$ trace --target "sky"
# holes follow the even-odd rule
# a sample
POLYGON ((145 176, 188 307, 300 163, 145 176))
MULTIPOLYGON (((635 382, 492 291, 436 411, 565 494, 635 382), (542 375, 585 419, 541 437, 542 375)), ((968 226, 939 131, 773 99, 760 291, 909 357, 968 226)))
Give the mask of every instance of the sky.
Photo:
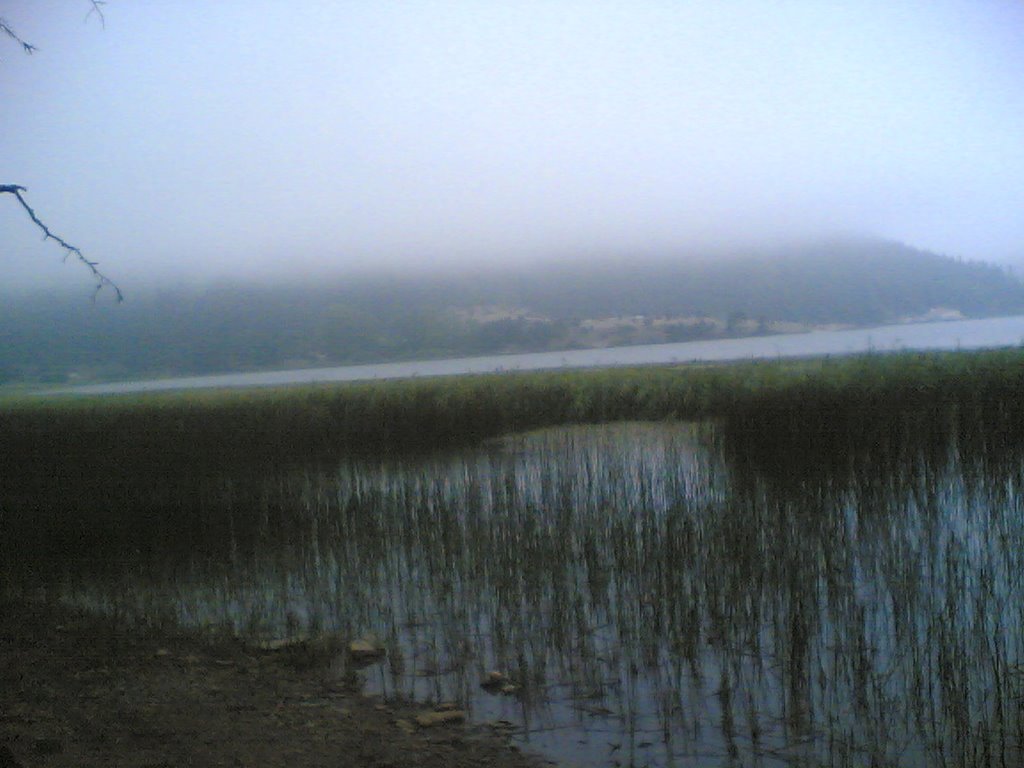
MULTIPOLYGON (((0 39, 0 184, 21 184, 42 219, 127 289, 153 281, 314 276, 382 268, 416 271, 454 265, 481 266, 594 254, 654 253, 683 258, 775 241, 848 234, 879 236, 966 259, 1024 260, 1024 3, 1019 0, 724 0, 720 2, 483 1, 391 2, 108 0, 101 25, 86 0, 0 0, 0 18, 39 50, 29 57, 8 39, 0 39)), ((0 195, 0 242, 7 286, 91 284, 83 267, 61 263, 61 250, 37 231, 10 195, 0 195)))

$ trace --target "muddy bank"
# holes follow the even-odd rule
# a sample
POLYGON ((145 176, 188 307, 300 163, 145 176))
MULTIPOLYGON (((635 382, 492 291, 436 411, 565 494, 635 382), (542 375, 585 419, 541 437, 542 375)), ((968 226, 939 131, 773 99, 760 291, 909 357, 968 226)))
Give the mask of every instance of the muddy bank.
POLYGON ((356 768, 396 768, 488 765, 503 768, 536 768, 551 764, 517 751, 502 724, 466 724, 454 713, 426 717, 433 707, 368 698, 331 671, 322 658, 298 652, 260 652, 231 641, 152 631, 127 632, 106 619, 57 608, 19 602, 0 602, 0 768, 84 766, 151 768, 178 766, 352 766, 356 768))

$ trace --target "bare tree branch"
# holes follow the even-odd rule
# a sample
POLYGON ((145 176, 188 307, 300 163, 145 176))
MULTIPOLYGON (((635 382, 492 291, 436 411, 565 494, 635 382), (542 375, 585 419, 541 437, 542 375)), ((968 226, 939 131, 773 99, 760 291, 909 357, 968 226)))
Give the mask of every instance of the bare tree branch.
POLYGON ((122 291, 118 286, 98 269, 98 262, 88 260, 83 254, 79 248, 70 244, 60 237, 53 233, 45 223, 41 221, 33 209, 27 203, 22 193, 27 191, 23 186, 6 184, 0 186, 0 193, 8 193, 13 194, 34 223, 44 232, 44 241, 52 239, 65 250, 65 259, 72 255, 90 270, 96 282, 96 294, 104 287, 109 287, 115 292, 117 301, 122 303, 124 299, 122 291))
MULTIPOLYGON (((0 34, 5 35, 13 40, 22 47, 23 52, 30 55, 38 50, 38 47, 26 41, 17 34, 5 19, 0 18, 0 34)), ((98 17, 101 27, 105 29, 105 17, 102 7, 106 4, 106 0, 89 0, 90 5, 90 9, 85 17, 86 22, 94 14, 98 17)))
MULTIPOLYGON (((89 269, 96 281, 94 297, 103 287, 108 287, 115 291, 117 302, 124 302, 123 293, 117 285, 98 269, 98 262, 88 260, 78 247, 71 245, 62 238, 53 233, 28 204, 22 193, 27 191, 23 186, 11 184, 0 184, 0 193, 13 194, 29 217, 44 232, 44 240, 52 239, 65 250, 65 262, 69 255, 72 255, 89 269)), ((0 18, 0 33, 9 37, 22 47, 24 53, 32 55, 38 48, 20 37, 4 19, 0 18)), ((86 22, 95 12, 100 22, 101 26, 105 28, 105 18, 102 8, 107 0, 89 0, 91 7, 85 18, 86 22)))
POLYGON ((9 25, 4 19, 0 18, 0 32, 12 39, 21 46, 24 52, 30 55, 36 51, 37 47, 27 42, 18 35, 9 25))
POLYGON ((106 0, 90 0, 91 7, 85 18, 86 22, 95 13, 100 21, 101 27, 105 29, 105 17, 102 8, 102 6, 106 4, 106 0))

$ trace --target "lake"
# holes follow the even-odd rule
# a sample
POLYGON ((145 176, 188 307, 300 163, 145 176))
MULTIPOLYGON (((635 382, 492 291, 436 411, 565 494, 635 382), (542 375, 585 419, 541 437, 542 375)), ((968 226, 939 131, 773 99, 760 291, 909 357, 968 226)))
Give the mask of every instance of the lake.
POLYGON ((80 481, 55 479, 55 504, 120 504, 128 518, 149 521, 91 550, 88 558, 40 567, 25 544, 26 577, 9 562, 7 578, 71 603, 141 621, 225 628, 254 640, 322 631, 352 638, 373 632, 387 648, 387 658, 364 668, 336 658, 334 674, 356 679, 368 692, 462 702, 476 721, 509 720, 517 742, 569 764, 699 766, 1019 765, 1024 755, 1024 584, 1024 448, 1021 441, 951 414, 947 420, 928 415, 862 430, 854 442, 806 457, 770 434, 733 432, 720 425, 631 423, 549 429, 431 453, 277 466, 206 467, 205 471, 111 478, 99 489, 87 468, 80 481), (507 694, 484 691, 479 683, 494 670, 515 685, 507 694), (187 508, 187 530, 175 523, 187 508))
POLYGON ((307 383, 351 381, 547 369, 683 363, 699 361, 723 361, 847 354, 872 351, 967 349, 1014 346, 1024 343, 1024 316, 974 320, 902 324, 863 329, 815 332, 681 343, 421 361, 249 373, 240 373, 87 385, 46 390, 45 393, 109 394, 197 388, 276 386, 307 383))

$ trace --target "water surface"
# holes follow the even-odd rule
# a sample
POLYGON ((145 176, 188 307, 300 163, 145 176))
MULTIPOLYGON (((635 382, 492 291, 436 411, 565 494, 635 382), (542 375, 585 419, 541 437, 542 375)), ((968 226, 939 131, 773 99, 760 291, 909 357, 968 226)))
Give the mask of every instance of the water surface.
POLYGON ((47 586, 67 600, 142 620, 228 627, 244 637, 275 638, 298 632, 332 632, 350 639, 371 631, 384 640, 389 658, 362 670, 337 659, 337 675, 358 675, 368 692, 463 702, 478 722, 504 718, 516 724, 515 739, 569 764, 679 766, 740 765, 1017 765, 1022 761, 1024 518, 1021 499, 1024 465, 1019 447, 993 441, 954 420, 888 427, 866 443, 806 461, 763 435, 734 435, 707 425, 627 424, 547 430, 438 454, 207 475, 123 486, 117 498, 154 520, 151 539, 117 544, 117 551, 140 554, 70 565, 62 580, 47 586), (184 505, 196 505, 210 529, 197 529, 166 551, 159 521, 184 505), (510 695, 487 693, 478 684, 491 669, 504 673, 518 688, 510 695))
POLYGON ((1024 316, 974 320, 904 324, 852 330, 828 331, 694 342, 451 359, 217 375, 99 384, 49 390, 44 393, 111 394, 179 389, 268 386, 322 382, 367 380, 550 369, 682 363, 686 362, 746 360, 846 354, 875 351, 976 349, 1018 345, 1024 343, 1024 316))

